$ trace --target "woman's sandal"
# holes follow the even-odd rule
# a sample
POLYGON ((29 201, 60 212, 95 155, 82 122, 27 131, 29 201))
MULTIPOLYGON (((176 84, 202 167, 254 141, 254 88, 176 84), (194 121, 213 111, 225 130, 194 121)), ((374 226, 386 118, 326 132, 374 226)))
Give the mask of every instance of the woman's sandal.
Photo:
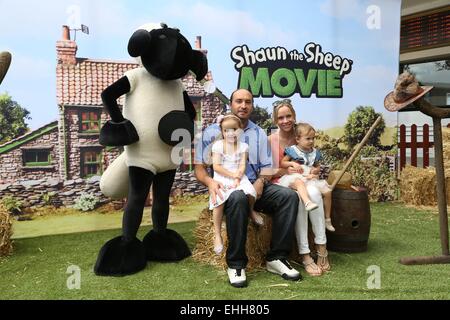
POLYGON ((323 254, 318 251, 317 252, 317 264, 319 267, 323 272, 327 272, 331 270, 331 266, 328 259, 328 251, 326 251, 323 254))
POLYGON ((305 262, 303 261, 302 263, 305 270, 309 275, 313 277, 317 277, 322 275, 322 271, 320 267, 315 263, 313 259, 312 258, 310 262, 305 262))

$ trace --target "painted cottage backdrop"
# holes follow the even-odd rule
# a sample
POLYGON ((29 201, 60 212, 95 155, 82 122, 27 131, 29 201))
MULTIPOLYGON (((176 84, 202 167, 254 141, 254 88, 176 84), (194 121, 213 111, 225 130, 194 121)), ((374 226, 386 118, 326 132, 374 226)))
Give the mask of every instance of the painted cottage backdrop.
MULTIPOLYGON (((99 144, 99 133, 102 126, 109 118, 102 106, 101 93, 105 88, 123 76, 126 71, 138 67, 136 63, 119 61, 97 60, 76 57, 78 47, 76 42, 70 39, 70 29, 63 25, 62 39, 56 43, 57 61, 56 74, 58 120, 0 146, 0 197, 11 195, 25 202, 25 206, 42 204, 43 195, 52 192, 57 192, 62 204, 69 205, 85 191, 103 197, 98 187, 101 174, 123 150, 123 148, 105 148, 99 144)), ((196 123, 199 129, 206 128, 225 108, 225 99, 223 95, 208 94, 191 74, 181 80, 197 111, 196 123)), ((183 194, 200 194, 206 192, 205 188, 198 183, 193 175, 192 156, 193 150, 184 153, 184 161, 177 174, 173 191, 183 194)), ((201 37, 197 37, 194 48, 207 54, 206 50, 202 49, 201 37)), ((207 76, 208 80, 212 78, 211 72, 207 76)), ((121 107, 123 103, 123 96, 119 102, 121 107)))

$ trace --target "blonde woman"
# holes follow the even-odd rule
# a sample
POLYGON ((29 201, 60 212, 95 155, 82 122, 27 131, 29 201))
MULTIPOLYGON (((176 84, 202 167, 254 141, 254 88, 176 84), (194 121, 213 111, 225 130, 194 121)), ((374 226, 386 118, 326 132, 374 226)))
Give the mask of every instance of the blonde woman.
MULTIPOLYGON (((318 208, 308 213, 304 207, 304 203, 300 202, 298 210, 298 214, 295 229, 296 236, 300 254, 302 258, 303 265, 307 273, 312 276, 320 276, 322 273, 330 270, 330 264, 328 260, 328 253, 326 247, 327 240, 325 232, 322 228, 314 230, 315 237, 315 241, 318 257, 317 263, 311 258, 308 240, 308 218, 313 215, 319 219, 325 220, 324 208, 322 195, 318 188, 310 185, 306 187, 308 194, 312 201, 318 205, 318 208)), ((280 179, 283 175, 299 173, 297 168, 291 166, 285 169, 281 168, 281 162, 285 156, 284 151, 287 148, 296 144, 296 137, 295 126, 297 122, 295 109, 294 109, 290 100, 288 99, 274 103, 273 120, 279 129, 269 137, 274 163, 278 165, 278 170, 273 182, 279 184, 280 179)), ((312 168, 311 174, 319 174, 320 170, 316 168, 312 168)), ((325 226, 325 222, 321 225, 325 226)))

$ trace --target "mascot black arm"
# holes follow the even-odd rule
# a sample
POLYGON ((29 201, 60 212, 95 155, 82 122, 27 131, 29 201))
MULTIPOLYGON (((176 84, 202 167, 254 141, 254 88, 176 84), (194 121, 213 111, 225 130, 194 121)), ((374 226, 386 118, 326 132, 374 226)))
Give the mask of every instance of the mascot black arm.
POLYGON ((139 137, 133 124, 128 120, 124 118, 117 104, 117 99, 130 91, 131 87, 127 77, 123 77, 104 90, 101 95, 104 107, 109 114, 112 120, 107 122, 103 127, 100 134, 100 144, 106 146, 123 146, 132 144, 138 141, 139 137))
POLYGON ((195 120, 196 116, 196 111, 194 106, 193 105, 191 100, 186 91, 183 92, 185 110, 188 114, 190 119, 193 121, 195 120))
POLYGON ((123 77, 104 90, 101 95, 104 107, 109 114, 112 120, 117 123, 123 122, 125 120, 117 104, 117 99, 123 95, 129 92, 131 88, 129 81, 127 77, 123 77))

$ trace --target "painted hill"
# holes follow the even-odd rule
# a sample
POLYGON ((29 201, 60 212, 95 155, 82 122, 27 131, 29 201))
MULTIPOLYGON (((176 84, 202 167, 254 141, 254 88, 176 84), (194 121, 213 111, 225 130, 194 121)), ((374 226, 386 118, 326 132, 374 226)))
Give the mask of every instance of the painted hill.
MULTIPOLYGON (((382 136, 381 137, 381 144, 384 145, 391 145, 394 143, 393 139, 394 135, 398 128, 394 127, 386 127, 384 132, 382 136)), ((344 135, 344 127, 335 127, 328 129, 324 130, 324 132, 328 135, 333 138, 338 138, 344 135)))

